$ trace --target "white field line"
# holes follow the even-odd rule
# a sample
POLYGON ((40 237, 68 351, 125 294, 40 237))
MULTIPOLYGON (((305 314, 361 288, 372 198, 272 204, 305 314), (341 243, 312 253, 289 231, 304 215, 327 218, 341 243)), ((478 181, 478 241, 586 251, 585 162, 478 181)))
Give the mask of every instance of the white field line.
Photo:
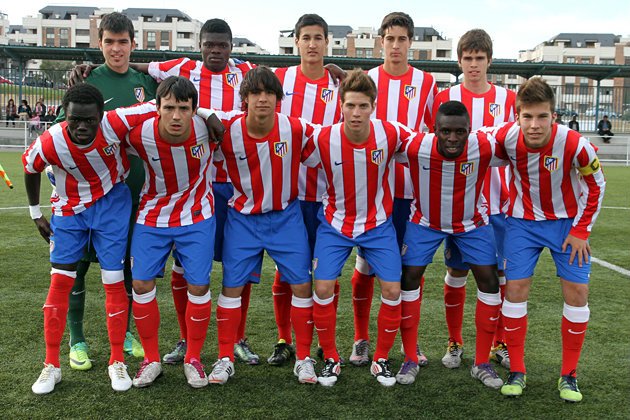
POLYGON ((626 276, 630 278, 630 270, 628 270, 600 259, 591 256, 591 262, 595 263, 601 266, 609 269, 626 276))
POLYGON ((606 206, 602 206, 603 209, 608 209, 625 210, 630 210, 630 208, 628 207, 620 207, 606 206))

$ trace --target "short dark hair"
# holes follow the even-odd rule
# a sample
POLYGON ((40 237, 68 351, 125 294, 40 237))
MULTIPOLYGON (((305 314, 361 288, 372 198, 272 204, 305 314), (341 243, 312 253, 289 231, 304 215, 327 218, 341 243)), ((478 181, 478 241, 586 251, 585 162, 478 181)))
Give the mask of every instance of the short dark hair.
POLYGON ((170 76, 161 82, 158 86, 156 93, 156 102, 159 109, 161 98, 165 98, 172 95, 176 101, 182 102, 186 102, 190 99, 192 99, 192 105, 193 109, 196 109, 198 100, 198 93, 192 82, 186 78, 178 76, 170 76))
POLYGON ((409 39, 412 40, 414 36, 414 23, 412 18, 407 14, 403 12, 392 12, 385 16, 382 21, 381 25, 378 31, 378 36, 384 37, 387 29, 396 26, 400 26, 407 29, 409 39))
POLYGON ((135 37, 135 30, 132 21, 124 14, 117 12, 111 12, 113 13, 106 14, 102 16, 98 31, 98 36, 99 40, 102 40, 104 31, 107 31, 118 34, 128 32, 131 41, 133 41, 135 37))
POLYGON ((324 37, 328 39, 328 25, 324 19, 320 16, 316 14, 303 14, 298 20, 295 26, 294 32, 295 34, 295 38, 299 38, 301 29, 306 26, 310 26, 314 25, 322 27, 324 33, 324 37))
POLYGON ((522 105, 529 105, 543 103, 549 103, 550 105, 551 112, 555 112, 555 95, 553 90, 543 78, 539 77, 533 77, 521 84, 516 97, 516 110, 519 114, 522 105))
POLYGON ((220 33, 228 35, 231 43, 233 37, 231 29, 227 22, 221 19, 216 18, 212 19, 206 21, 203 25, 200 31, 200 41, 204 33, 220 33))
POLYGON ((447 116, 465 116, 469 122, 470 118, 467 108, 459 101, 448 101, 441 104, 438 109, 436 116, 436 121, 438 116, 442 115, 447 116))
POLYGON ((240 96, 243 101, 244 110, 246 106, 244 101, 250 93, 257 93, 262 91, 273 92, 279 102, 284 96, 283 87, 276 75, 267 66, 259 66, 247 72, 240 86, 239 92, 240 96))
POLYGON ((457 48, 457 55, 460 60, 464 51, 473 51, 485 52, 488 58, 491 59, 493 54, 493 45, 492 40, 487 32, 482 29, 473 29, 466 32, 459 40, 457 48))
POLYGON ((342 102, 344 102, 346 92, 355 92, 362 93, 369 97, 372 103, 375 101, 377 93, 377 88, 373 80, 361 69, 355 69, 350 71, 341 84, 339 90, 339 95, 342 102))
POLYGON ((96 104, 100 115, 104 110, 104 99, 100 91, 95 87, 86 83, 80 83, 69 88, 64 95, 62 99, 62 106, 65 113, 70 103, 80 104, 85 105, 96 104))

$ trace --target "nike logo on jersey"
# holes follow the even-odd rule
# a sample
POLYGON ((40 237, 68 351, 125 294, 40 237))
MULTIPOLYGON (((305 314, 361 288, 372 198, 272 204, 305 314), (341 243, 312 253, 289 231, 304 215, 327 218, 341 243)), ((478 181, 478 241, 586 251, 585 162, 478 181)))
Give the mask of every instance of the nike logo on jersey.
POLYGON ((290 92, 286 91, 285 94, 285 96, 291 96, 295 94, 295 92, 290 92))
POLYGON ((334 162, 335 166, 339 166, 343 164, 343 161, 339 162, 336 161, 334 162))
POLYGON ((104 104, 106 104, 114 99, 113 97, 110 98, 104 101, 104 104))
POLYGON ((246 160, 247 160, 247 156, 239 156, 239 160, 243 161, 246 160))
POLYGON ((584 334, 586 330, 580 331, 575 331, 571 329, 569 329, 568 332, 572 334, 577 335, 584 334))
POLYGON ((161 160, 161 158, 157 157, 159 158, 152 157, 152 159, 151 157, 152 161, 156 162, 161 160))
POLYGON ((177 286, 172 286, 172 290, 177 290, 186 289, 187 287, 188 286, 183 286, 175 287, 177 286))
POLYGON ((85 293, 85 289, 81 291, 76 292, 78 291, 72 291, 72 293, 71 294, 75 296, 85 293))
POLYGON ((423 165, 422 168, 424 170, 430 170, 430 167, 428 167, 423 165))
POLYGON ((72 166, 68 167, 69 170, 73 170, 78 168, 78 166, 72 166))
POLYGON ((493 322, 498 320, 499 319, 498 315, 497 317, 489 317, 489 320, 493 322))
POLYGON ((108 315, 110 318, 121 314, 125 312, 125 310, 121 310, 121 311, 114 313, 108 313, 108 315))
POLYGON ((516 159, 517 158, 513 156, 509 156, 510 159, 515 161, 516 159))
POLYGON ((384 329, 385 332, 390 333, 394 333, 398 331, 398 329, 394 329, 392 330, 388 329, 384 329))
POLYGON ((521 328, 521 327, 512 328, 504 327, 504 330, 510 332, 515 331, 521 328))
POLYGON ((194 317, 189 318, 193 321, 200 322, 204 321, 209 319, 209 317, 201 318, 203 319, 198 319, 194 317))
POLYGON ((147 318, 149 315, 148 314, 142 317, 136 317, 135 315, 133 316, 134 320, 141 320, 147 318))
POLYGON ((195 82, 199 82, 201 79, 201 77, 193 77, 193 80, 191 81, 195 82))

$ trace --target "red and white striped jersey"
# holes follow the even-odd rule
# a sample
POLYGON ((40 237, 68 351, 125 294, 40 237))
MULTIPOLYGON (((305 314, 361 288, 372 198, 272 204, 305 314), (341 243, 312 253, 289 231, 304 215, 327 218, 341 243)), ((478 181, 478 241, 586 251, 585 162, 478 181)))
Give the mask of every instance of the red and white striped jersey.
POLYGON ((202 118, 194 115, 190 137, 180 144, 169 144, 161 138, 158 127, 159 118, 150 119, 132 130, 127 139, 130 153, 135 154, 143 160, 145 171, 145 181, 141 194, 136 223, 154 227, 174 227, 190 225, 212 217, 214 208, 214 203, 210 178, 210 170, 213 161, 212 157, 215 144, 208 142, 208 133, 202 118))
POLYGON ((502 153, 504 159, 509 159, 512 177, 509 189, 510 193, 510 205, 506 214, 513 217, 536 221, 574 218, 571 235, 583 239, 587 238, 601 208, 605 187, 605 178, 600 166, 595 147, 578 132, 570 130, 564 125, 553 124, 550 143, 540 149, 530 149, 525 144, 522 131, 516 123, 508 123, 492 130, 498 143, 498 152, 502 153))
POLYGON ((444 157, 437 149, 438 140, 435 134, 421 134, 412 141, 405 142, 396 160, 409 164, 414 190, 414 199, 411 205, 410 222, 448 233, 457 233, 466 232, 487 224, 489 219, 485 211, 480 211, 481 192, 485 177, 490 166, 508 165, 506 161, 496 156, 496 142, 483 132, 474 132, 469 135, 467 143, 461 155, 452 159, 444 157))
POLYGON ((416 134, 400 123, 376 120, 372 120, 370 134, 365 143, 357 145, 350 142, 345 135, 342 123, 319 128, 308 142, 303 152, 303 164, 313 167, 321 165, 326 176, 327 190, 323 197, 324 215, 333 228, 347 237, 354 238, 382 224, 391 216, 393 205, 393 178, 389 175, 393 169, 393 158, 403 141, 413 138, 416 134))
MULTIPOLYGON (((180 76, 189 79, 197 88, 199 95, 198 106, 202 108, 216 109, 221 111, 242 110, 242 103, 239 93, 240 85, 245 75, 254 65, 248 62, 226 66, 222 72, 214 73, 204 66, 202 61, 196 61, 185 57, 164 62, 150 62, 149 67, 149 74, 159 82, 170 76, 180 76)), ((218 182, 228 182, 226 168, 217 163, 213 169, 213 181, 218 182)))
MULTIPOLYGON (((276 69, 275 73, 283 85, 285 97, 278 105, 278 112, 294 117, 302 118, 312 123, 326 126, 341 122, 341 106, 337 87, 334 79, 326 69, 323 78, 314 81, 308 78, 302 73, 300 65, 276 69)), ((301 164, 298 181, 298 196, 300 200, 321 202, 322 196, 326 189, 326 184, 324 174, 320 169, 307 167, 301 164)))
MULTIPOLYGON (((490 90, 482 94, 476 94, 465 88, 462 83, 438 93, 433 106, 433 115, 436 115, 440 105, 451 100, 462 102, 468 110, 471 121, 471 130, 476 130, 482 127, 494 127, 506 122, 515 122, 515 105, 516 95, 513 91, 491 84, 490 90)), ((508 190, 509 180, 509 172, 506 167, 493 167, 487 172, 483 190, 483 197, 490 216, 504 212, 508 204, 509 196, 508 190)))
MULTIPOLYGON (((254 138, 248 135, 245 115, 233 117, 230 121, 223 119, 226 130, 223 142, 215 154, 215 160, 225 160, 230 178, 234 188, 234 194, 228 204, 243 214, 258 214, 285 209, 298 195, 297 182, 302 149, 315 128, 304 120, 276 113, 274 128, 268 135, 261 139, 254 138)), ((216 115, 221 117, 222 113, 216 115)))
POLYGON ((93 142, 85 148, 73 143, 67 131, 67 122, 62 122, 52 127, 37 138, 25 152, 22 157, 25 172, 31 174, 43 172, 48 164, 52 166, 56 187, 56 194, 51 197, 53 215, 68 216, 81 213, 110 191, 116 183, 123 182, 129 172, 129 163, 126 155, 121 149, 121 143, 132 127, 139 125, 143 121, 156 115, 156 109, 154 103, 145 103, 135 106, 113 110, 105 113, 93 142))
MULTIPOLYGON (((368 75, 373 79, 377 87, 377 95, 375 112, 372 117, 380 120, 395 121, 399 122, 418 132, 427 131, 433 126, 433 120, 432 107, 437 90, 437 86, 434 78, 431 74, 410 66, 407 72, 401 76, 393 76, 387 73, 382 65, 368 71, 368 75)), ((395 197, 409 199, 413 198, 412 184, 408 168, 396 162, 395 167, 395 197)))

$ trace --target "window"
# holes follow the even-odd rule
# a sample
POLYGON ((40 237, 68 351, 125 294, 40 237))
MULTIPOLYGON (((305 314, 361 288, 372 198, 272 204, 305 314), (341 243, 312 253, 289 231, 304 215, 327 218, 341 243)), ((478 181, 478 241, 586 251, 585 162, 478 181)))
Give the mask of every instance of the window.
POLYGON ((447 58, 449 56, 448 53, 450 51, 444 50, 437 50, 436 55, 436 57, 441 58, 447 58))
POLYGON ((357 49, 356 52, 356 57, 358 57, 362 58, 364 55, 364 50, 362 49, 357 49))
POLYGON ((45 46, 49 46, 53 47, 54 45, 54 40, 55 36, 54 32, 54 28, 46 28, 44 29, 45 33, 45 46))
POLYGON ((170 45, 169 40, 170 36, 170 32, 168 31, 162 31, 161 33, 160 46, 165 47, 169 47, 170 45))
POLYGON ((572 83, 566 83, 565 86, 565 94, 569 95, 573 95, 574 93, 574 84, 572 83))
POLYGON ((408 51, 408 60, 413 60, 414 58, 414 51, 410 49, 408 51))
POLYGON ((613 65, 615 64, 615 60, 613 59, 600 59, 600 64, 609 65, 613 65))
POLYGON ((373 56, 373 50, 371 49, 366 49, 365 52, 365 57, 368 58, 372 58, 373 56))
POLYGON ((566 57, 566 63, 571 64, 575 63, 575 57, 566 57))
POLYGON ((581 60, 581 64, 590 64, 590 58, 582 58, 581 60))
POLYGON ((347 55, 347 50, 342 48, 338 49, 337 48, 333 48, 332 53, 333 56, 343 56, 347 55))
POLYGON ((189 32, 178 32, 177 34, 177 38, 180 39, 190 39, 192 34, 189 32))
POLYGON ((146 49, 155 49, 156 47, 156 35, 155 31, 147 31, 147 42, 146 49))
POLYGON ((62 47, 68 47, 69 45, 69 29, 65 28, 63 28, 59 30, 60 39, 59 46, 62 47))
POLYGON ((76 36, 89 36, 90 34, 90 33, 89 29, 77 29, 75 33, 76 33, 76 36))
POLYGON ((421 60, 428 60, 429 54, 430 53, 426 50, 420 50, 418 59, 421 60))

